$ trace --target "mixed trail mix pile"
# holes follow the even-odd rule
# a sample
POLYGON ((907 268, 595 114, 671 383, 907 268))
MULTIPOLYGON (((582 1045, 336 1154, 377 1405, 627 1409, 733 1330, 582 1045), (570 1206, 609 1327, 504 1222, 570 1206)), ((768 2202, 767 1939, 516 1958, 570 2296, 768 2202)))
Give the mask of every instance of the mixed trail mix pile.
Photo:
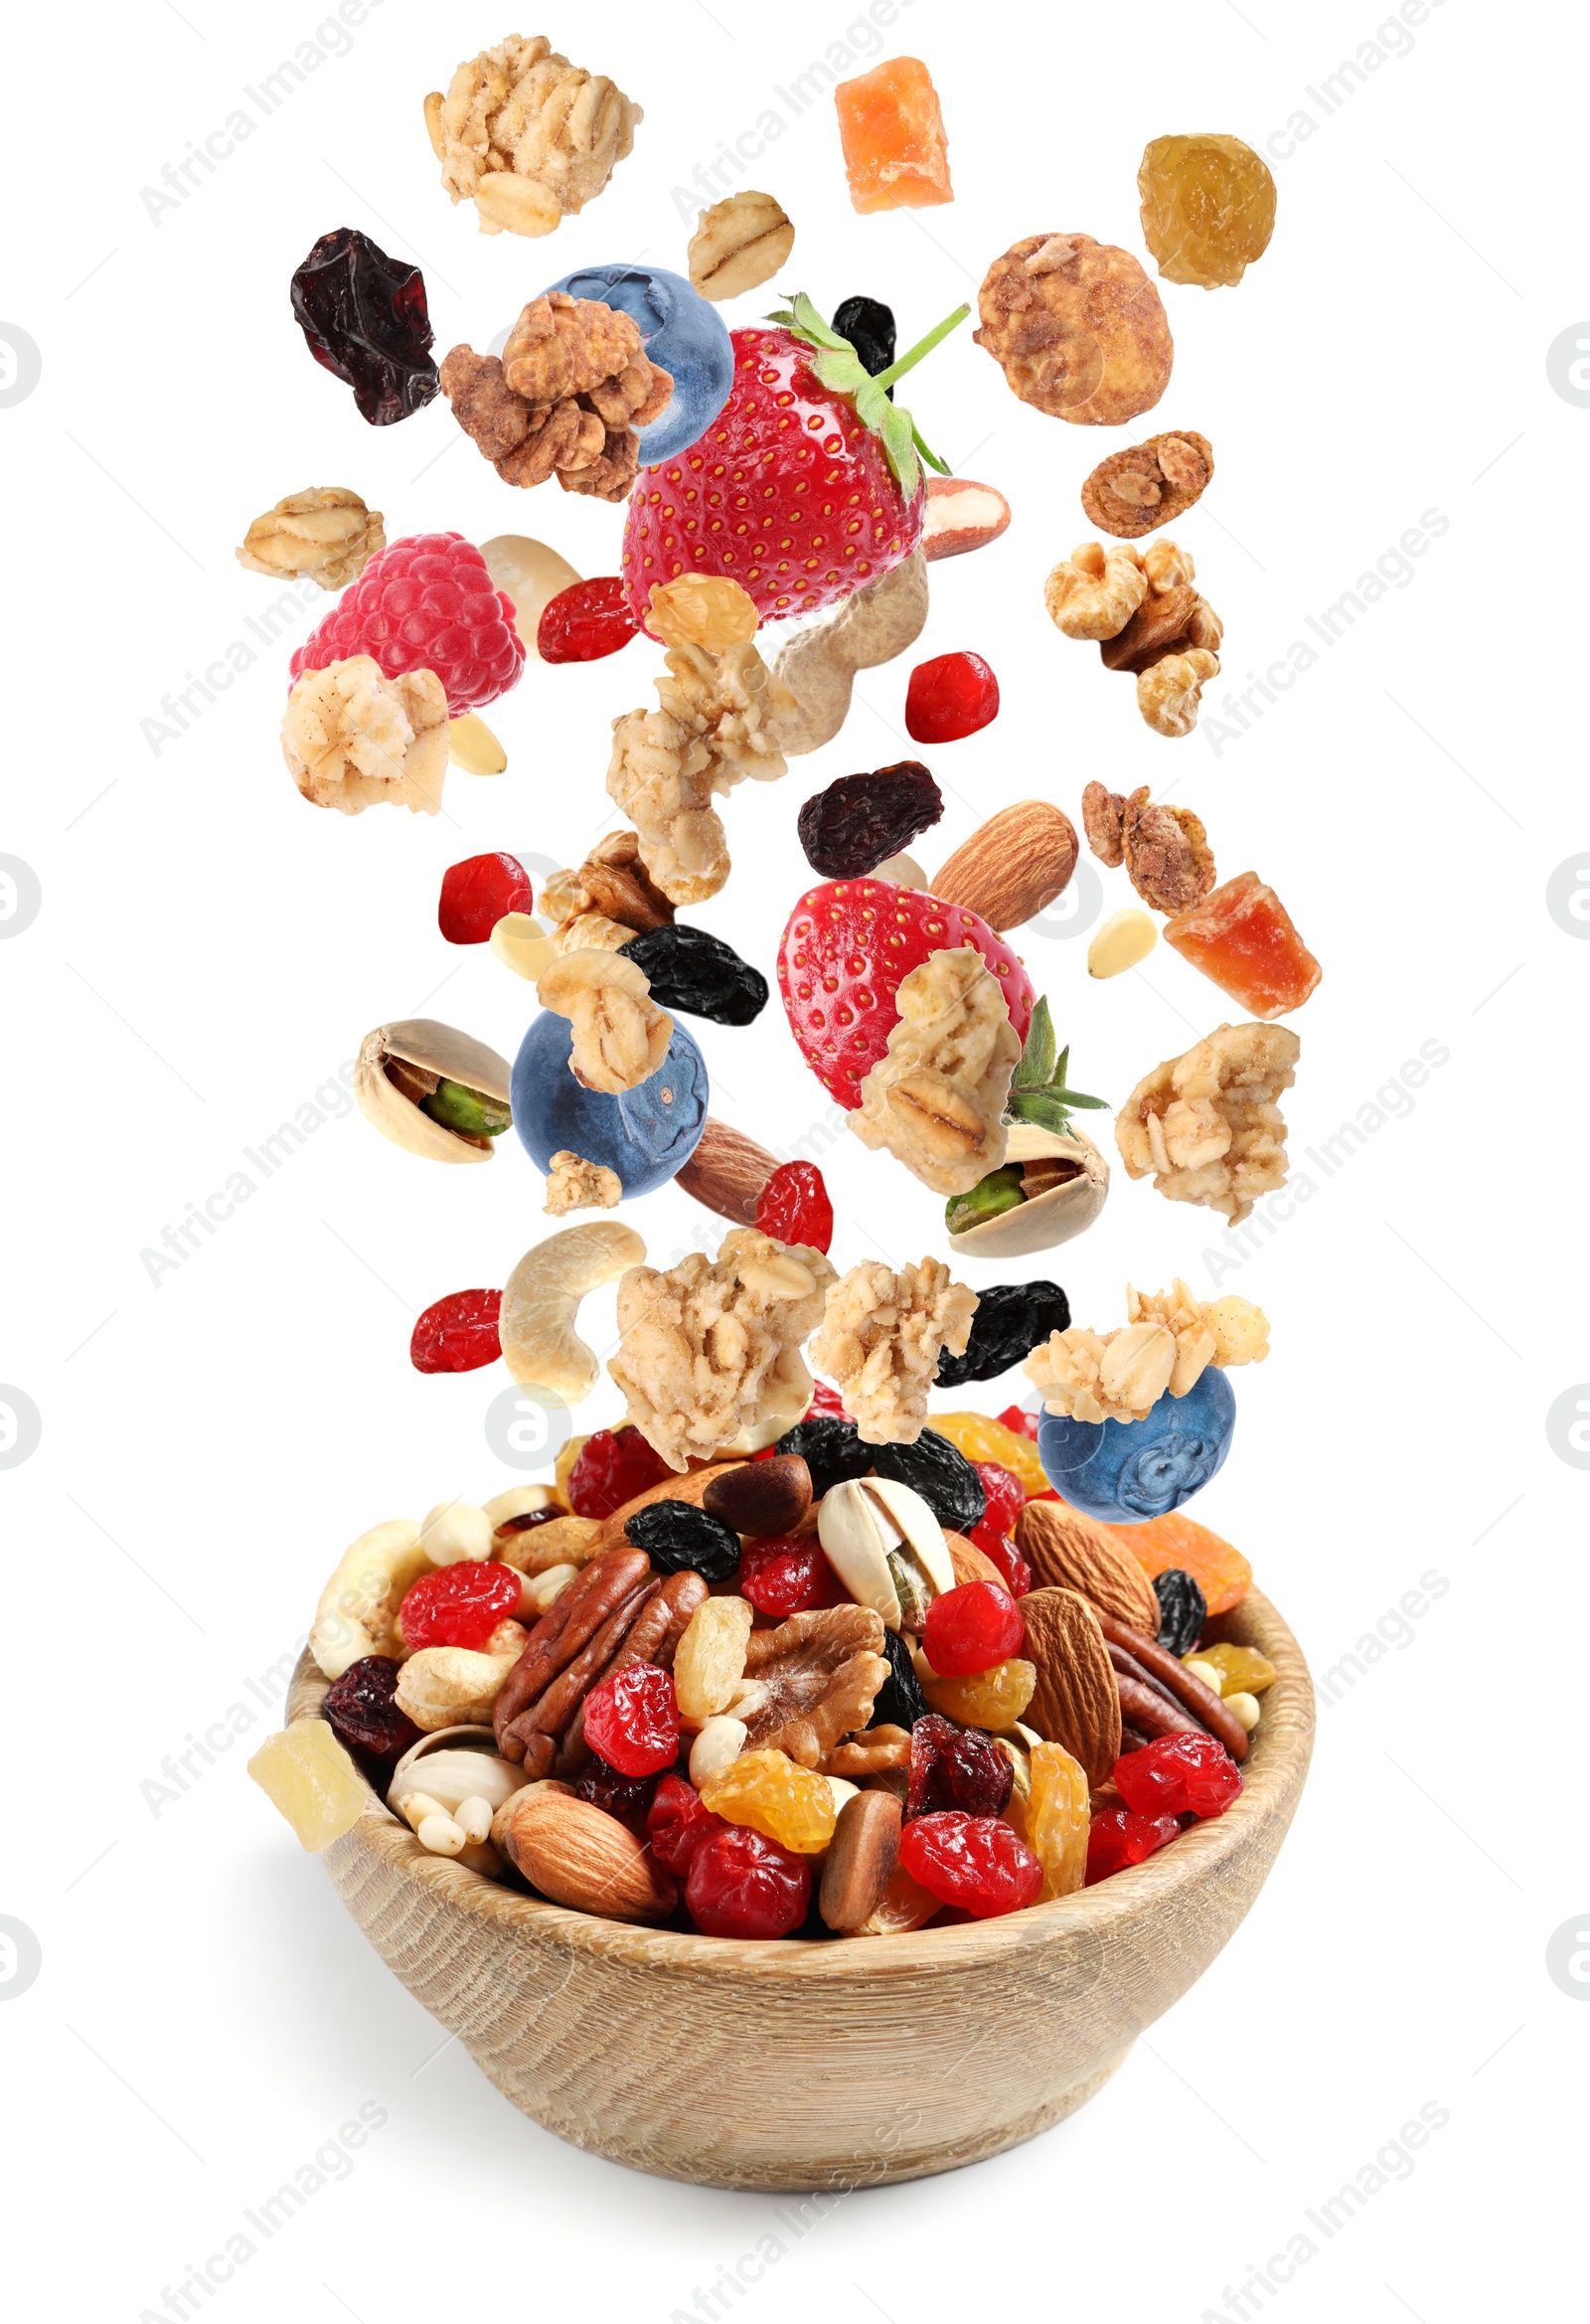
MULTIPOLYGON (((1227 1633, 1250 1578, 1241 1555, 1181 1512, 1231 1449, 1235 1371, 1269 1356, 1269 1322, 1248 1299, 1127 1287, 1124 1322, 1084 1326, 1045 1273, 971 1288, 958 1267, 1051 1252, 1098 1222, 1112 1179, 1050 1002, 1028 974, 1021 930, 1067 890, 1084 847, 1136 895, 1092 934, 1090 980, 1136 968, 1160 940, 1240 1014, 1137 1075, 1112 1133, 1127 1178, 1239 1225, 1288 1175, 1286 1095, 1320 967, 1273 887, 1216 863, 1228 837, 1146 785, 1002 806, 928 875, 913 856, 946 814, 933 764, 829 769, 790 806, 783 932, 756 963, 693 917, 731 882, 738 786, 778 783, 845 730, 858 676, 901 662, 897 723, 931 755, 991 729, 1022 675, 966 646, 903 666, 928 619, 930 568, 1005 544, 1058 632, 1134 682, 1140 721, 1165 740, 1191 734, 1225 638, 1182 530, 1220 489, 1209 435, 1140 425, 1170 388, 1176 353, 1163 286, 1234 287, 1269 246, 1276 192, 1265 163, 1234 135, 1166 134, 1147 146, 1138 176, 1144 255, 1073 230, 1021 231, 989 262, 975 301, 902 330, 884 299, 776 290, 801 235, 776 195, 746 187, 704 210, 674 268, 628 259, 582 263, 535 288, 491 353, 434 326, 422 273, 350 226, 325 232, 291 274, 290 305, 310 352, 370 425, 463 430, 511 497, 551 484, 614 507, 611 571, 585 578, 546 540, 402 532, 346 485, 295 488, 244 527, 245 571, 314 580, 335 601, 292 656, 280 747, 301 798, 349 817, 384 803, 435 817, 447 777, 499 778, 510 755, 480 714, 520 685, 634 649, 647 665, 588 758, 589 803, 618 827, 545 879, 501 850, 451 864, 436 902, 440 941, 485 948, 536 1000, 513 1060, 454 1025, 399 1017, 365 1036, 355 1085, 366 1119, 408 1158, 457 1166, 522 1148, 554 1226, 489 1283, 440 1292, 412 1327, 409 1362, 427 1377, 495 1368, 547 1407, 577 1408, 604 1377, 578 1322, 587 1295, 616 1285, 618 1340, 604 1367, 627 1417, 567 1442, 551 1480, 375 1527, 348 1550, 323 1593, 310 1642, 325 1701, 257 1753, 251 1769, 311 1848, 346 1834, 377 1792, 424 1851, 582 1911, 730 1938, 883 1934, 1021 1910, 1126 1870, 1237 1799, 1272 1667, 1227 1633), (823 1174, 716 1117, 697 1026, 756 1026, 776 987, 792 1043, 859 1142, 944 1245, 902 1261, 846 1244, 823 1174), (1087 538, 1061 558, 1011 545, 1012 504, 996 485, 949 474, 907 407, 953 361, 1050 420, 1126 433, 1074 473, 1087 538), (722 1223, 717 1246, 655 1265, 623 1207, 672 1184, 722 1223), (1020 1368, 1034 1395, 998 1417, 937 1405, 1020 1368)), ((645 130, 641 104, 538 34, 466 58, 418 106, 447 200, 510 250, 582 217, 645 130)), ((834 152, 857 216, 954 201, 945 115, 928 66, 897 56, 835 88, 834 152)), ((1057 649, 1032 681, 1050 694, 1082 660, 1057 649)))

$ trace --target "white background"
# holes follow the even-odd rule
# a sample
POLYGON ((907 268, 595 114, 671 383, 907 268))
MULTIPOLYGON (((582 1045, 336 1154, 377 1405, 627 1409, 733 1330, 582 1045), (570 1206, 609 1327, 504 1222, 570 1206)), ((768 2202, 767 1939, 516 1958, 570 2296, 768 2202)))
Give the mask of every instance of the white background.
MULTIPOLYGON (((784 289, 886 297, 908 342, 966 296, 1013 239, 1066 229, 1140 248, 1134 174, 1148 136, 1217 126, 1260 145, 1305 106, 1316 132, 1282 159, 1275 243, 1238 290, 1166 289, 1177 372, 1152 421, 1209 434, 1219 475, 1180 532, 1228 630, 1223 685, 1247 685, 1431 509, 1447 529, 1245 736, 1167 744, 1041 609, 1042 576, 1084 534, 1076 487, 1123 433, 1074 431, 1018 404, 963 328, 907 396, 944 457, 1008 492, 1016 521, 995 551, 934 568, 931 622, 912 656, 867 678, 840 741, 727 804, 735 876, 701 918, 771 971, 776 930, 808 875, 793 842, 798 801, 831 778, 909 754, 900 713, 909 661, 968 646, 996 665, 1005 707, 986 733, 929 754, 948 810, 918 851, 931 871, 997 804, 1148 781, 1203 815, 1223 878, 1251 866, 1276 885, 1324 965, 1287 1113, 1315 1193, 1223 1278, 1269 1311, 1274 1358, 1240 1380, 1235 1453, 1194 1511, 1238 1542, 1324 1671, 1434 1570, 1447 1588, 1323 1714, 1316 1769, 1277 1871, 1230 1948, 1081 2115, 994 2163, 844 2202, 734 2305, 759 2323, 1051 2312, 1196 2319, 1302 2230, 1322 2248, 1267 2300, 1290 2319, 1512 2314, 1551 2289, 1554 2228, 1583 2186, 1559 2072, 1590 2020, 1546 1973, 1547 1939, 1590 1903, 1575 1693, 1585 1476, 1547 1443, 1547 1408, 1590 1372, 1582 1322, 1583 946, 1546 912, 1548 876, 1586 847, 1573 609, 1588 414, 1551 390, 1546 349, 1590 307, 1579 230, 1582 40, 1565 15, 1445 0, 1330 113, 1306 92, 1376 34, 1370 5, 967 10, 916 0, 876 50, 920 53, 943 92, 957 200, 921 215, 853 216, 827 97, 800 114, 773 92, 845 36, 847 10, 616 6, 520 21, 629 90, 647 117, 607 193, 545 247, 483 237, 439 196, 419 100, 507 20, 390 0, 176 207, 151 220, 140 195, 316 29, 311 5, 136 2, 30 20, 11 40, 5 315, 42 348, 42 384, 5 410, 11 667, 1 845, 43 884, 39 917, 1 947, 10 1162, 0 1371, 43 1414, 40 1448, 0 1475, 8 1624, 5 1912, 37 1936, 43 1968, 0 2014, 15 2312, 137 2319, 365 2103, 388 2118, 354 2163, 206 2303, 225 2319, 426 2320, 451 2310, 668 2320, 770 2231, 770 2201, 644 2180, 563 2145, 512 2110, 382 1966, 241 1765, 274 1720, 246 1687, 293 1651, 340 1548, 373 1521, 509 1484, 481 1429, 499 1374, 422 1380, 405 1354, 413 1312, 450 1288, 496 1282, 544 1228, 539 1180, 511 1142, 488 1170, 443 1172, 398 1154, 345 1107, 176 1269, 152 1281, 142 1254, 350 1060, 368 1027, 423 1008, 514 1052, 531 998, 487 953, 449 950, 433 925, 441 870, 482 849, 575 863, 604 825, 608 721, 649 695, 653 650, 530 675, 489 717, 512 756, 500 781, 451 778, 441 819, 315 814, 294 792, 275 742, 289 645, 260 648, 245 625, 276 593, 231 554, 252 516, 307 483, 347 482, 385 512, 388 533, 533 531, 590 575, 615 570, 621 512, 547 488, 530 504, 498 483, 438 404, 380 432, 308 358, 287 307, 288 276, 318 233, 347 222, 423 263, 438 346, 490 343, 526 299, 573 263, 639 255, 679 267, 688 234, 670 192, 774 104, 786 130, 748 172, 798 223, 784 289), (1331 2242, 1305 2219, 1431 2102, 1451 2118, 1331 2242), (1450 1059, 1331 1179, 1304 1161, 1429 1042, 1450 1059), (254 664, 158 753, 140 724, 238 639, 254 664), (170 1801, 140 1788, 238 1703, 254 1727, 170 1801)), ((1024 950, 1086 1087, 1113 1098, 1229 1013, 1215 989, 1163 949, 1136 976, 1088 985, 1084 922, 1130 900, 1123 876, 1089 872, 1024 950)), ((1125 1279, 1212 1289, 1224 1228, 1117 1174, 1102 1223, 1055 1260, 1079 1320, 1117 1323, 1125 1279)), ((757 1032, 704 1030, 717 1113, 789 1151, 828 1116, 773 1002, 757 1032)), ((837 1260, 939 1247, 937 1201, 848 1139, 824 1159, 841 1211, 837 1260)), ((626 1212, 663 1264, 716 1224, 669 1189, 626 1212)))

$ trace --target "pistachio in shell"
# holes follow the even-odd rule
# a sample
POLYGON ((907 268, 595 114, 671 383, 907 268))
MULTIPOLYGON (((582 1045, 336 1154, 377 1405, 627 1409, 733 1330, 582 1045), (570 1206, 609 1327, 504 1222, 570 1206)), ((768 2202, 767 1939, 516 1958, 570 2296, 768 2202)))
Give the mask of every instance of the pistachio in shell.
POLYGON ((1110 1168, 1094 1142, 1079 1130, 1061 1136, 1031 1123, 1017 1122, 1008 1129, 1006 1165, 948 1204, 945 1218, 953 1250, 980 1257, 1005 1259, 1054 1247, 1083 1233, 1098 1216, 1107 1197, 1110 1168))
POLYGON ((494 1139, 510 1126, 510 1066, 497 1053, 465 1033, 434 1020, 400 1020, 376 1029, 362 1043, 356 1066, 355 1096, 362 1112, 390 1141, 408 1152, 443 1162, 478 1162, 491 1159, 494 1139))

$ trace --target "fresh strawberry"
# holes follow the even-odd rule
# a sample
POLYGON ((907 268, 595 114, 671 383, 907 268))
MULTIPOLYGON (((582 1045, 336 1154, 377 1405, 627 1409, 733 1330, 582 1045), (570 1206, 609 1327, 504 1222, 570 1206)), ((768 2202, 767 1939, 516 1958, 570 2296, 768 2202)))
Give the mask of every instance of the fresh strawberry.
POLYGON ((902 978, 937 950, 973 945, 1004 984, 1012 1023, 1025 1041, 1036 995, 1015 951, 978 914, 918 890, 903 889, 874 878, 821 884, 799 899, 786 924, 779 950, 778 981, 792 1032, 807 1063, 841 1105, 852 1110, 861 1105, 860 1082, 883 1055, 898 1014, 894 995, 902 978))
POLYGON ((828 607, 904 561, 920 542, 924 497, 918 453, 937 469, 943 465, 917 435, 909 415, 885 392, 970 311, 964 306, 875 379, 801 293, 771 324, 733 331, 734 381, 722 410, 697 443, 667 461, 640 471, 630 500, 620 563, 630 609, 644 624, 652 587, 690 572, 731 578, 747 590, 764 620, 789 618, 828 607))

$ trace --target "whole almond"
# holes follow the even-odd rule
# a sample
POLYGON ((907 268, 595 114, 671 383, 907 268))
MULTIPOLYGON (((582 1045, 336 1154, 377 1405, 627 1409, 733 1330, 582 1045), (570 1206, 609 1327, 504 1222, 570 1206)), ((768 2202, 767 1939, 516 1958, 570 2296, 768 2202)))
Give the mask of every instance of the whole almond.
POLYGON ((746 1136, 709 1115, 699 1142, 690 1159, 676 1174, 675 1183, 702 1205, 738 1226, 754 1226, 757 1200, 768 1178, 778 1166, 775 1157, 746 1136))
POLYGON ((1054 901, 1069 883, 1077 861, 1078 841, 1074 827, 1063 811, 1047 801, 1026 800, 1003 809, 988 819, 949 859, 929 887, 937 898, 976 913, 999 932, 1020 926, 1054 901))
POLYGON ((1116 1676, 1096 1613, 1086 1599, 1068 1588, 1047 1586, 1031 1591, 1019 1601, 1026 1634, 1025 1657, 1036 1667, 1037 1682, 1024 1720, 1047 1740, 1061 1744, 1085 1769, 1091 1787, 1104 1783, 1121 1751, 1121 1711, 1116 1676))
POLYGON ((675 1885, 630 1830, 592 1803, 561 1791, 531 1787, 514 1794, 499 1811, 493 1825, 493 1840, 535 1888, 558 1905, 619 1920, 649 1920, 667 1917, 678 1900, 675 1885))
POLYGON ((1006 1578, 982 1550, 963 1536, 952 1531, 946 1531, 944 1538, 951 1562, 957 1586, 976 1581, 991 1581, 1003 1589, 1008 1589, 1006 1578))
POLYGON ((1030 1501, 1017 1519, 1017 1545, 1033 1569, 1036 1584, 1064 1587, 1078 1592, 1098 1610, 1153 1638, 1159 1634, 1160 1606, 1151 1581, 1135 1558, 1117 1542, 1105 1525, 1059 1502, 1030 1501))

